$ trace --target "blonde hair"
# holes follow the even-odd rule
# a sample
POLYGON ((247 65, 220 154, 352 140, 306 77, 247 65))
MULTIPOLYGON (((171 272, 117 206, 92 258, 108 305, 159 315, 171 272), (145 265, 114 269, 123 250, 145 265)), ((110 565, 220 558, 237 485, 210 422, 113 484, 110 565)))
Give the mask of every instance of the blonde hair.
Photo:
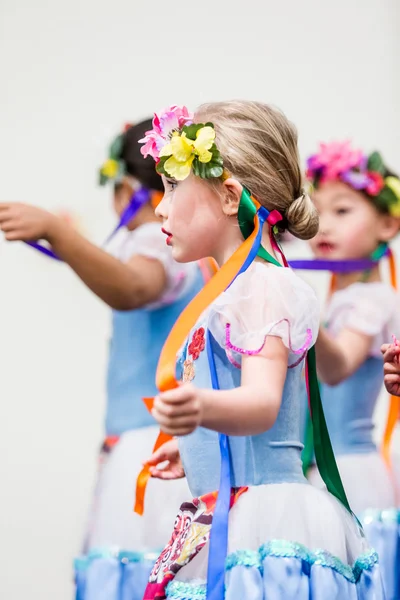
POLYGON ((225 169, 251 192, 259 202, 269 210, 278 209, 286 221, 287 229, 295 236, 302 239, 309 239, 315 236, 318 230, 318 214, 311 200, 304 190, 297 145, 297 132, 293 124, 278 110, 260 102, 240 101, 229 101, 204 104, 199 107, 195 115, 195 122, 212 122, 216 132, 216 143, 224 162, 225 169))

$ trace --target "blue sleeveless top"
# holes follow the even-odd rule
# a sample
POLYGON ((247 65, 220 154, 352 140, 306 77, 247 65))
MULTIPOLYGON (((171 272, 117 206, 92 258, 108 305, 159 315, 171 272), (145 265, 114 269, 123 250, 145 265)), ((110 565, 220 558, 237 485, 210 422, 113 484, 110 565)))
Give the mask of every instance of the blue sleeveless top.
POLYGON ((375 452, 376 448, 373 438, 374 423, 373 415, 383 383, 383 362, 380 352, 380 345, 391 340, 391 334, 397 332, 400 325, 397 315, 397 294, 388 284, 378 282, 374 283, 354 283, 347 288, 334 293, 328 305, 326 323, 328 330, 334 338, 342 329, 349 328, 372 337, 371 354, 355 373, 339 384, 332 386, 322 383, 320 387, 324 411, 334 451, 338 455, 375 452))
POLYGON ((112 324, 112 335, 109 352, 107 384, 106 435, 119 435, 126 431, 140 428, 155 424, 155 421, 144 405, 142 398, 156 396, 155 374, 158 361, 164 343, 176 320, 190 301, 201 289, 203 282, 200 269, 190 290, 181 298, 171 304, 154 309, 144 308, 128 311, 113 311, 112 324))
POLYGON ((381 358, 375 357, 369 357, 354 374, 336 386, 321 384, 321 398, 333 448, 336 455, 359 453, 367 453, 377 450, 373 439, 373 432, 374 426, 373 417, 374 411, 382 385, 383 377, 383 362, 381 358))
POLYGON ((171 250, 166 244, 159 222, 150 222, 142 225, 133 231, 121 229, 108 247, 109 252, 125 263, 137 255, 160 261, 164 266, 168 282, 164 295, 157 303, 130 311, 113 311, 112 320, 112 333, 110 345, 107 378, 106 435, 119 435, 129 430, 140 428, 156 424, 143 402, 141 398, 154 396, 157 392, 155 384, 155 376, 158 360, 165 341, 176 320, 187 305, 203 286, 203 279, 199 268, 194 264, 181 265, 173 260, 171 250))
MULTIPOLYGON (((316 299, 311 290, 288 269, 261 266, 255 262, 246 273, 242 274, 222 296, 217 308, 214 303, 200 320, 190 335, 178 361, 178 372, 185 372, 184 362, 191 361, 194 369, 194 386, 201 388, 212 388, 207 355, 207 335, 204 348, 195 360, 191 360, 190 343, 202 328, 211 332, 209 340, 214 355, 220 389, 233 389, 240 386, 240 353, 228 354, 221 322, 230 323, 232 339, 239 342, 241 337, 238 327, 243 329, 259 348, 259 343, 254 336, 258 336, 262 346, 267 334, 279 336, 285 345, 290 345, 298 339, 304 340, 306 336, 305 324, 301 323, 297 327, 295 302, 299 302, 298 310, 304 313, 308 309, 311 326, 316 335, 318 328, 318 307, 316 299), (272 301, 279 304, 270 311, 260 311, 260 317, 251 323, 253 315, 252 302, 262 303, 267 302, 265 294, 267 289, 272 301), (277 288, 283 280, 289 289, 286 298, 286 306, 279 305, 280 295, 277 288), (305 294, 296 294, 292 288, 301 289, 305 294), (253 290, 251 296, 242 297, 249 289, 253 290), (247 309, 251 314, 249 320, 243 312, 247 309), (235 310, 239 320, 235 320, 235 310)), ((251 436, 232 436, 228 438, 232 462, 231 486, 253 486, 271 483, 304 483, 301 458, 303 446, 300 440, 300 412, 303 356, 297 354, 296 366, 288 369, 279 414, 272 428, 262 434, 251 436)), ((218 433, 201 427, 189 435, 179 438, 180 453, 191 492, 195 497, 217 490, 219 486, 220 470, 220 455, 218 433)), ((308 316, 301 316, 300 321, 305 320, 308 316)))

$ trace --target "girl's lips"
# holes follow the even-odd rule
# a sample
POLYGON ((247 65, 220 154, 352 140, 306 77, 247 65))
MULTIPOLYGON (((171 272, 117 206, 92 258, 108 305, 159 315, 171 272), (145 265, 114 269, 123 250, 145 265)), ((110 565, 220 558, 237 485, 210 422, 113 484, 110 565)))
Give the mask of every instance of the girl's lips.
POLYGON ((328 242, 324 241, 318 243, 318 251, 322 253, 323 254, 330 254, 334 249, 334 245, 328 242))
POLYGON ((162 227, 162 232, 167 236, 166 243, 168 246, 172 245, 172 239, 173 235, 169 232, 163 228, 162 227))

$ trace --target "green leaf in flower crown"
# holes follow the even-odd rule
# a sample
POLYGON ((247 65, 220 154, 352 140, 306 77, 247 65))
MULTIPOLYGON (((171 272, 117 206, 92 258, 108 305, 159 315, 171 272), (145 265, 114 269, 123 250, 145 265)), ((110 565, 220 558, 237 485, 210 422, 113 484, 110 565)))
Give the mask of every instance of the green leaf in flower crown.
POLYGON ((212 155, 211 160, 205 164, 206 168, 206 178, 217 178, 222 176, 223 172, 223 160, 219 151, 215 144, 209 149, 212 155))
POLYGON ((204 179, 218 178, 222 176, 223 172, 223 160, 215 144, 214 143, 210 149, 212 156, 210 161, 206 163, 202 163, 197 156, 194 160, 192 164, 193 172, 195 175, 204 179))
POLYGON ((98 182, 99 185, 102 186, 106 185, 108 182, 108 177, 104 175, 101 171, 102 170, 99 170, 98 175, 99 175, 98 182))
POLYGON ((381 154, 378 152, 373 152, 368 158, 367 167, 368 171, 377 172, 383 175, 385 174, 386 170, 385 166, 382 159, 381 154))
POLYGON ((160 158, 158 163, 156 165, 156 169, 157 173, 161 174, 168 177, 168 173, 166 172, 164 167, 165 163, 170 157, 168 156, 164 156, 160 158))
POLYGON ((212 163, 207 163, 206 166, 207 178, 218 178, 222 176, 223 172, 223 167, 216 165, 212 163))
POLYGON ((196 135, 198 130, 205 126, 202 124, 192 124, 190 125, 186 125, 182 128, 182 132, 185 132, 186 136, 190 139, 192 140, 196 140, 196 135))
POLYGON ((378 195, 375 199, 377 204, 384 209, 388 210, 390 205, 397 203, 397 198, 395 194, 389 186, 385 186, 378 195))
POLYGON ((119 166, 118 177, 121 178, 127 174, 126 164, 125 161, 121 160, 119 160, 118 163, 119 166))
POLYGON ((112 143, 109 150, 109 158, 116 160, 119 160, 121 156, 123 145, 123 138, 124 138, 123 134, 119 134, 112 143))
POLYGON ((201 164, 197 157, 195 157, 192 163, 192 167, 193 173, 194 175, 200 177, 200 166, 201 164))

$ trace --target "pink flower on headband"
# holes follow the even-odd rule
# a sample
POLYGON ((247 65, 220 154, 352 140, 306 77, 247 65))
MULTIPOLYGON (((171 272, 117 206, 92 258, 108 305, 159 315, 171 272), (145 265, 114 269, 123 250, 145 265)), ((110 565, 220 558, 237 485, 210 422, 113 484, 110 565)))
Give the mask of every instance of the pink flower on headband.
POLYGON ((369 179, 369 183, 366 189, 367 194, 371 196, 377 196, 385 186, 385 182, 383 177, 380 173, 376 172, 370 172, 369 170, 368 175, 369 179))
POLYGON ((147 132, 144 138, 138 141, 144 144, 141 149, 141 152, 145 158, 149 155, 158 163, 160 150, 168 143, 173 131, 181 129, 186 124, 193 120, 193 116, 185 106, 181 107, 174 105, 169 108, 162 111, 159 114, 155 114, 153 120, 153 129, 147 132))
POLYGON ((320 182, 338 180, 342 174, 352 169, 357 169, 364 170, 366 167, 366 159, 361 150, 353 150, 349 141, 342 142, 321 143, 320 148, 318 153, 309 157, 307 162, 308 174, 310 178, 320 175, 320 182))

